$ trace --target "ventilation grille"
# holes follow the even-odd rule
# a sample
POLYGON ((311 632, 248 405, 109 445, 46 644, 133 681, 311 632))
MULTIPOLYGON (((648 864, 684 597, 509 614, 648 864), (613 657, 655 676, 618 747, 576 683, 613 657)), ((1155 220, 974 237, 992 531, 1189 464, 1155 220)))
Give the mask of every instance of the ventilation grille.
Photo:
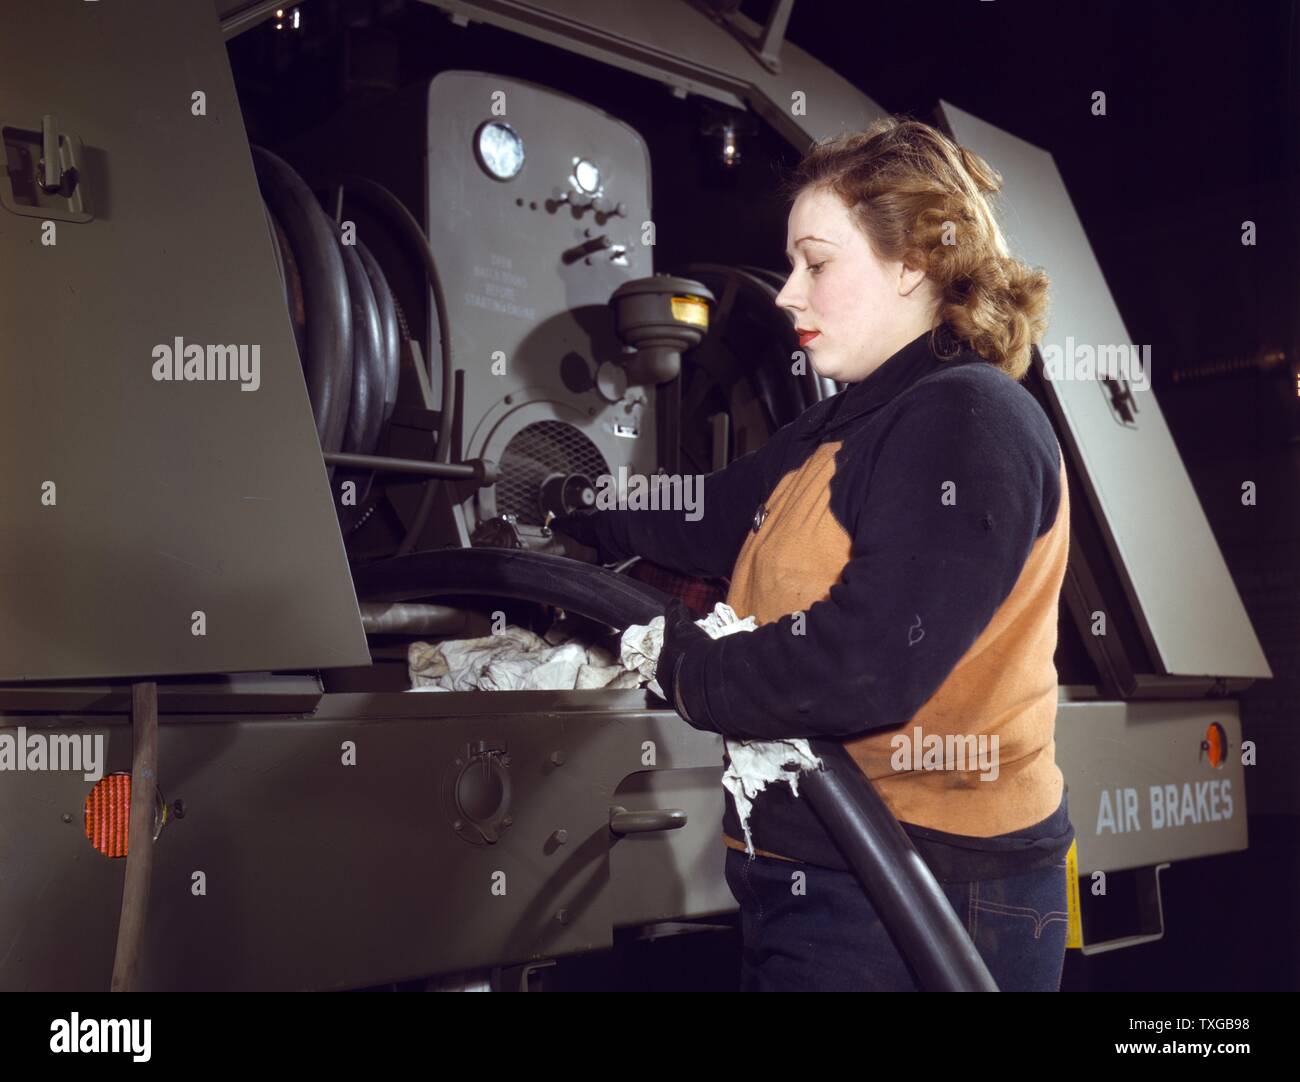
POLYGON ((542 483, 553 474, 582 473, 594 483, 599 476, 609 472, 607 462, 592 441, 573 425, 561 421, 547 420, 532 423, 521 430, 509 441, 500 461, 501 478, 496 484, 496 513, 515 515, 519 524, 541 526, 543 513, 540 503, 542 483))

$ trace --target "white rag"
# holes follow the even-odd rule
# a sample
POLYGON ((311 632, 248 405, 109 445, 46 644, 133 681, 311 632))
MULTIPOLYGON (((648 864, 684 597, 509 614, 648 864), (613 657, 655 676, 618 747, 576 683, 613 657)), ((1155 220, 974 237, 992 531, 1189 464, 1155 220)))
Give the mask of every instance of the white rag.
MULTIPOLYGON (((788 783, 794 796, 798 797, 797 778, 801 772, 822 767, 821 760, 814 755, 807 740, 800 738, 769 741, 724 739, 730 763, 722 778, 723 785, 732 794, 745 837, 746 851, 751 858, 755 855, 748 821, 755 797, 769 784, 780 781, 788 783)), ((665 621, 663 616, 654 618, 649 625, 634 625, 626 630, 621 640, 621 660, 624 667, 635 670, 650 681, 648 687, 661 698, 667 698, 653 676, 663 639, 665 621)), ((752 616, 740 620, 729 605, 719 602, 710 614, 695 623, 713 638, 756 630, 756 619, 752 616)))
MULTIPOLYGON (((667 699, 653 675, 663 643, 665 620, 661 615, 647 625, 630 625, 620 637, 618 658, 601 646, 585 647, 559 625, 542 637, 524 628, 508 626, 498 633, 480 638, 429 643, 415 642, 408 648, 408 665, 413 691, 518 690, 557 690, 603 688, 635 688, 644 684, 660 698, 667 699)), ((799 773, 822 767, 806 739, 799 738, 769 741, 724 739, 730 763, 722 778, 723 786, 732 794, 745 836, 747 854, 755 855, 748 821, 755 797, 769 784, 784 780, 797 798, 799 773)), ((713 638, 756 629, 754 616, 741 620, 730 606, 719 602, 711 613, 695 623, 713 638)))
POLYGON ((609 650, 598 645, 586 646, 570 637, 569 631, 557 626, 544 638, 524 628, 508 625, 498 633, 479 638, 445 641, 435 644, 415 642, 408 649, 408 669, 414 692, 483 690, 549 690, 607 688, 636 688, 642 683, 638 674, 627 670, 609 650))

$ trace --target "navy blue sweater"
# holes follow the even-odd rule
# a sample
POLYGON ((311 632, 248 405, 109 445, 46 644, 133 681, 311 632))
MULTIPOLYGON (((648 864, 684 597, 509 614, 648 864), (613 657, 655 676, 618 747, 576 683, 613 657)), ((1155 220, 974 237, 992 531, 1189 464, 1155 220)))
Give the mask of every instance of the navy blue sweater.
MULTIPOLYGON (((740 616, 757 615, 757 631, 721 638, 688 653, 678 684, 690 724, 736 739, 841 738, 942 879, 952 881, 1008 874, 1060 860, 1073 835, 1054 751, 1056 613, 1068 546, 1068 512, 1059 447, 1047 417, 1025 389, 968 348, 945 360, 935 354, 927 331, 842 393, 813 406, 757 449, 704 480, 701 518, 692 522, 677 510, 597 512, 594 519, 602 553, 611 559, 639 555, 688 574, 732 578, 728 599, 740 616), (899 770, 892 759, 894 733, 922 734, 944 737, 961 733, 1001 739, 997 778, 967 770, 899 770)), ((749 823, 760 853, 842 868, 847 866, 807 805, 781 784, 759 794, 749 823)), ((734 848, 743 834, 729 796, 723 834, 734 848)), ((943 325, 940 344, 954 343, 943 325)))

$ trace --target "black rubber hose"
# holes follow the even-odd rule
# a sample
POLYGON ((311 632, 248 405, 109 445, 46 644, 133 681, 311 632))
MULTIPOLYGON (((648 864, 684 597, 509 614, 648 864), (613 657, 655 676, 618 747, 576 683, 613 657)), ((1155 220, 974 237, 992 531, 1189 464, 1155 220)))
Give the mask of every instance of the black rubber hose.
MULTIPOLYGON (((453 362, 451 352, 448 316, 445 295, 431 247, 422 227, 406 206, 386 188, 366 177, 350 176, 344 180, 345 189, 382 213, 392 223, 411 251, 422 264, 433 295, 439 330, 442 374, 440 408, 435 461, 450 463, 452 433, 456 427, 453 362)), ((400 557, 412 553, 432 511, 439 481, 432 478, 425 486, 420 502, 405 535, 395 554, 400 557)))
POLYGON ((352 352, 352 324, 347 278, 334 227, 303 180, 287 163, 262 147, 250 147, 263 197, 288 236, 302 281, 306 319, 306 346, 303 362, 314 418, 323 451, 341 450, 351 388, 352 352))
POLYGON ((480 548, 449 548, 404 556, 353 567, 353 579, 359 601, 392 602, 445 594, 470 594, 517 599, 561 608, 617 628, 647 622, 663 613, 669 597, 656 588, 638 580, 568 558, 520 550, 480 548))
MULTIPOLYGON (((921 988, 932 991, 997 991, 993 979, 934 876, 891 811, 839 741, 811 740, 810 745, 823 767, 800 775, 800 788, 852 869, 921 988)), ((618 628, 647 623, 664 612, 669 596, 643 582, 568 558, 520 550, 473 548, 426 552, 353 568, 357 597, 368 601, 399 601, 454 594, 471 594, 515 598, 558 607, 618 628)))
POLYGON ((273 215, 270 215, 275 227, 285 281, 285 299, 293 330, 296 349, 300 358, 306 358, 306 333, 305 314, 303 305, 301 277, 289 239, 282 226, 273 215))
POLYGON ((369 279, 379 313, 384 377, 382 422, 386 425, 391 418, 396 403, 400 377, 400 336, 395 302, 389 285, 378 263, 365 245, 358 242, 356 247, 369 279))
POLYGON ((872 904, 913 973, 920 988, 935 991, 998 991, 995 981, 933 874, 870 780, 862 772, 840 741, 810 739, 811 751, 822 760, 822 768, 799 776, 801 791, 865 889, 872 904))
POLYGON ((361 258, 354 246, 343 244, 339 243, 347 277, 353 326, 353 366, 350 405, 342 450, 350 453, 371 454, 375 451, 383 421, 385 373, 381 354, 384 347, 378 308, 370 282, 361 258))

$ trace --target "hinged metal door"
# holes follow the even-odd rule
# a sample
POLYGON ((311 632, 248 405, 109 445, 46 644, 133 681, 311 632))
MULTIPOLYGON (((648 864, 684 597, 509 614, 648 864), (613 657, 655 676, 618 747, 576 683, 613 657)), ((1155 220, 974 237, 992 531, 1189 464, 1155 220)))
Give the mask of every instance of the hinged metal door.
POLYGON ((130 4, 49 0, 28 6, 0 38, 0 119, 8 168, 0 177, 0 670, 5 680, 141 676, 368 664, 369 658, 218 21, 211 0, 134 0, 130 4))

